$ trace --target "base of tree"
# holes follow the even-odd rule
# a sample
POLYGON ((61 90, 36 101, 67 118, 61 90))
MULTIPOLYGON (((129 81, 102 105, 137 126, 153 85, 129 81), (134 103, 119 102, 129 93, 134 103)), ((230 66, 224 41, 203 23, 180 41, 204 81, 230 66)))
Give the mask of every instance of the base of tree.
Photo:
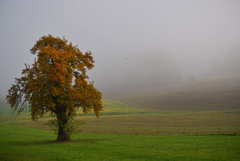
POLYGON ((53 143, 58 143, 69 142, 73 142, 73 140, 63 140, 65 141, 61 140, 63 141, 58 140, 54 140, 56 141, 53 141, 53 143))
POLYGON ((57 139, 54 141, 59 142, 71 141, 73 140, 67 139, 57 139))

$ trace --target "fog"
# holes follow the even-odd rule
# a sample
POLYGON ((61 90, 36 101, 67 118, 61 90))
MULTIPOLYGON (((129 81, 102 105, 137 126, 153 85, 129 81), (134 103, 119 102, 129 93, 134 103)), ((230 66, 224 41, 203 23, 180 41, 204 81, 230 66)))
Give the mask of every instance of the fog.
POLYGON ((33 1, 29 0, 17 1, 12 1, 2 0, 0 3, 0 52, 1 56, 0 63, 0 98, 4 100, 8 90, 14 82, 14 77, 21 77, 21 72, 24 67, 24 63, 32 64, 35 56, 30 54, 30 49, 40 37, 50 34, 56 37, 65 38, 70 42, 78 46, 82 52, 91 51, 95 60, 95 68, 88 72, 89 81, 95 81, 95 87, 104 93, 109 90, 143 86, 161 86, 179 83, 189 80, 208 73, 224 73, 234 72, 239 75, 240 68, 239 64, 240 56, 240 1, 236 0, 203 0, 199 1, 185 0, 129 0, 115 1, 105 0, 99 1, 95 0, 83 1, 57 1, 53 0, 49 1, 33 1))

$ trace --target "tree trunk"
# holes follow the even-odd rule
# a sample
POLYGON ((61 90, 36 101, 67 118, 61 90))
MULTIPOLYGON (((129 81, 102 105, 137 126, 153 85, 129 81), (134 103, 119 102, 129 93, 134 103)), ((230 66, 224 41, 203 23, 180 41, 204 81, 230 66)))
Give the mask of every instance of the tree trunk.
POLYGON ((58 134, 56 142, 57 141, 66 141, 70 140, 70 139, 65 130, 64 129, 65 126, 60 125, 58 130, 58 134))
POLYGON ((66 125, 68 121, 67 117, 65 112, 61 113, 61 114, 57 116, 58 124, 58 128, 59 126, 58 130, 58 134, 56 142, 57 141, 66 141, 70 140, 70 137, 67 132, 65 128, 66 125))

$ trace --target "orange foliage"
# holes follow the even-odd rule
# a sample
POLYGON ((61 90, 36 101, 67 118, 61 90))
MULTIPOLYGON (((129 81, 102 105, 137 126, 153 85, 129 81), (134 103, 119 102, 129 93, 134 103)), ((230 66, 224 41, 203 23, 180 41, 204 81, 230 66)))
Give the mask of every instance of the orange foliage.
POLYGON ((66 39, 55 38, 50 35, 44 36, 39 39, 31 50, 30 50, 32 54, 37 54, 37 58, 31 66, 25 64, 26 68, 22 72, 22 78, 16 78, 16 84, 11 87, 8 92, 9 92, 6 99, 14 111, 20 112, 29 107, 32 117, 32 121, 39 117, 43 116, 44 113, 49 111, 53 115, 55 115, 63 120, 67 121, 68 117, 74 115, 78 108, 83 108, 83 112, 88 112, 93 109, 98 118, 101 110, 102 112, 102 104, 101 99, 102 95, 98 90, 94 88, 93 83, 89 83, 85 80, 87 79, 86 70, 92 70, 94 61, 91 52, 87 52, 84 54, 79 50, 77 46, 72 46, 71 42, 68 45, 66 39))

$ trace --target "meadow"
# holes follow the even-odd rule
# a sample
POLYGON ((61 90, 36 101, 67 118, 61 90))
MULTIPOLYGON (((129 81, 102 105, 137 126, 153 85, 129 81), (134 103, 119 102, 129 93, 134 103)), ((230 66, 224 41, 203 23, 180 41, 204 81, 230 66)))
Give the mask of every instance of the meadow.
MULTIPOLYGON (((97 118, 94 116, 77 116, 76 119, 79 119, 87 123, 81 127, 83 133, 93 133, 116 134, 145 135, 195 135, 228 134, 235 135, 240 134, 240 113, 234 112, 173 112, 156 112, 154 113, 142 114, 104 115, 99 117, 101 118, 97 118)), ((30 120, 25 120, 10 122, 13 126, 14 125, 25 127, 29 127, 37 129, 46 130, 52 130, 49 126, 43 125, 49 120, 53 118, 43 118, 38 120, 38 122, 34 122, 30 120)))
POLYGON ((28 112, 17 115, 12 115, 9 106, 5 105, 0 105, 0 160, 64 160, 123 160, 163 160, 167 161, 180 160, 212 160, 220 161, 229 160, 239 160, 240 156, 240 104, 239 99, 240 90, 238 81, 223 85, 211 83, 202 84, 198 82, 190 84, 176 85, 173 90, 169 87, 161 87, 154 89, 144 89, 144 92, 139 89, 121 94, 120 90, 117 97, 112 100, 103 100, 104 111, 101 114, 100 118, 96 118, 94 113, 83 114, 79 109, 75 118, 82 120, 87 124, 81 126, 82 132, 73 137, 70 142, 55 142, 56 136, 49 126, 43 124, 53 118, 47 114, 36 122, 30 120, 31 116, 28 112))
POLYGON ((142 161, 149 160, 166 160, 170 161, 177 160, 198 160, 196 161, 205 160, 217 161, 232 160, 239 160, 240 154, 240 135, 205 135, 199 136, 195 135, 191 136, 186 136, 160 135, 156 136, 146 135, 133 135, 113 134, 81 133, 76 136, 73 141, 65 142, 55 142, 56 136, 50 131, 30 128, 0 123, 0 160, 12 161, 21 160, 27 161, 36 160, 59 160, 63 161, 72 160, 84 160, 88 161, 101 160, 120 160, 138 160, 142 161))
MULTIPOLYGON (((222 112, 218 111, 206 112, 159 112, 140 109, 118 102, 104 100, 105 110, 100 118, 96 118, 93 114, 84 115, 80 112, 76 118, 82 120, 87 123, 81 127, 82 132, 73 137, 71 142, 55 142, 56 136, 53 131, 50 131, 50 127, 43 124, 48 120, 52 117, 39 118, 38 122, 33 122, 25 117, 22 119, 11 119, 4 123, 0 123, 0 160, 95 160, 188 160, 239 160, 240 154, 240 113, 236 112, 222 112)), ((30 115, 26 113, 22 115, 30 115)), ((1 115, 5 117, 9 115, 1 115)))

